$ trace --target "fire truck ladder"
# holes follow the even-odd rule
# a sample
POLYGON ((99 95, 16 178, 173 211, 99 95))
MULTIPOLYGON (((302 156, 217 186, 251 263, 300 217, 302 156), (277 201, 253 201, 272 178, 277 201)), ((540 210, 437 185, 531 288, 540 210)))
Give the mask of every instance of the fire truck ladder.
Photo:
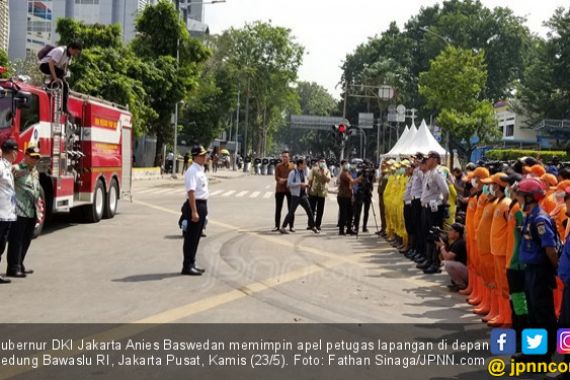
POLYGON ((52 118, 51 128, 52 140, 52 176, 60 180, 61 176, 62 161, 61 144, 63 131, 63 127, 61 122, 63 101, 63 89, 60 85, 48 90, 49 95, 50 93, 50 102, 52 118))

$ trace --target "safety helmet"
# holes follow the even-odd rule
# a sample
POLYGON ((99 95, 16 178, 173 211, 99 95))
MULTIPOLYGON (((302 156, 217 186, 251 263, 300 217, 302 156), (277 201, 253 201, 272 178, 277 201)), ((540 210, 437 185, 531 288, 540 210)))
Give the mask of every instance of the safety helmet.
POLYGON ((541 200, 545 197, 545 186, 539 179, 535 178, 526 178, 521 180, 518 186, 517 190, 519 194, 526 197, 527 196, 531 197, 537 202, 541 200))

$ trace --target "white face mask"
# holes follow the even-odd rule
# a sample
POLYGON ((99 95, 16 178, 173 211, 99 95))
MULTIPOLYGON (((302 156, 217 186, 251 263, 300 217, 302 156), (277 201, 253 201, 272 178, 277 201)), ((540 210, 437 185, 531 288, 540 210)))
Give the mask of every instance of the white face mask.
POLYGON ((344 167, 345 170, 350 170, 350 164, 345 164, 344 167))
POLYGON ((477 187, 478 186, 478 182, 477 179, 472 179, 471 181, 471 185, 474 187, 477 187))
POLYGON ((489 186, 489 194, 493 196, 496 196, 496 192, 494 187, 493 186, 489 186))

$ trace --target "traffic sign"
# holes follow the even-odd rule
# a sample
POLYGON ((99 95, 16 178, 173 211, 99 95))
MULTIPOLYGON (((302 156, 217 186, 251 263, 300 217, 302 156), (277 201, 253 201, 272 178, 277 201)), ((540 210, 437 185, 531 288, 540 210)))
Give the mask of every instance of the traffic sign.
POLYGON ((320 116, 302 115, 292 115, 290 120, 290 124, 291 128, 306 129, 325 130, 329 130, 332 125, 344 124, 349 125, 348 121, 341 117, 320 116))
POLYGON ((359 113, 358 123, 358 127, 364 129, 372 129, 374 126, 374 114, 372 113, 359 113))

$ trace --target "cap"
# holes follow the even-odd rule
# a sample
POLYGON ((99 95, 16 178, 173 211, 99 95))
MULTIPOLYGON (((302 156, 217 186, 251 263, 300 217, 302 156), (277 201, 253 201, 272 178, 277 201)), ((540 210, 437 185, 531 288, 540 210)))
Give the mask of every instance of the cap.
POLYGON ((435 151, 431 151, 429 152, 427 157, 430 158, 434 158, 441 159, 441 157, 439 153, 435 151))
POLYGON ((208 153, 203 146, 199 145, 197 145, 191 148, 191 154, 193 157, 198 156, 203 156, 207 154, 208 153))
POLYGON ((466 170, 471 171, 472 171, 476 169, 476 165, 473 163, 471 162, 466 165, 466 170))
POLYGON ((570 180, 566 180, 562 181, 558 184, 556 189, 558 192, 562 192, 566 191, 567 188, 570 187, 570 180))
POLYGON ((402 166, 409 167, 410 165, 410 161, 406 159, 404 159, 401 163, 402 166))
POLYGON ((41 157, 39 148, 36 146, 31 146, 26 149, 25 154, 31 157, 41 157))
POLYGON ((488 178, 490 175, 489 171, 487 168, 483 167, 477 167, 473 172, 473 178, 477 177, 477 178, 481 179, 488 178))
POLYGON ((422 160, 424 158, 424 154, 421 152, 417 152, 413 157, 417 159, 422 160))
POLYGON ((505 173, 498 172, 500 173, 496 173, 489 177, 484 179, 480 179, 483 184, 497 184, 501 186, 502 187, 507 187, 508 183, 509 182, 504 181, 502 177, 506 177, 505 173))
POLYGON ((525 173, 530 174, 534 176, 539 178, 546 174, 546 171, 543 166, 537 164, 529 167, 525 167, 524 170, 525 173))
POLYGON ((540 177, 541 181, 542 181, 548 186, 552 187, 556 187, 558 183, 558 179, 553 174, 549 174, 547 173, 540 177))
POLYGON ((16 150, 20 150, 16 141, 12 139, 8 139, 3 143, 1 147, 2 151, 6 152, 10 152, 16 150))
POLYGON ((465 233, 464 232, 464 225, 460 223, 453 223, 451 226, 451 228, 455 230, 457 232, 461 234, 465 233))

